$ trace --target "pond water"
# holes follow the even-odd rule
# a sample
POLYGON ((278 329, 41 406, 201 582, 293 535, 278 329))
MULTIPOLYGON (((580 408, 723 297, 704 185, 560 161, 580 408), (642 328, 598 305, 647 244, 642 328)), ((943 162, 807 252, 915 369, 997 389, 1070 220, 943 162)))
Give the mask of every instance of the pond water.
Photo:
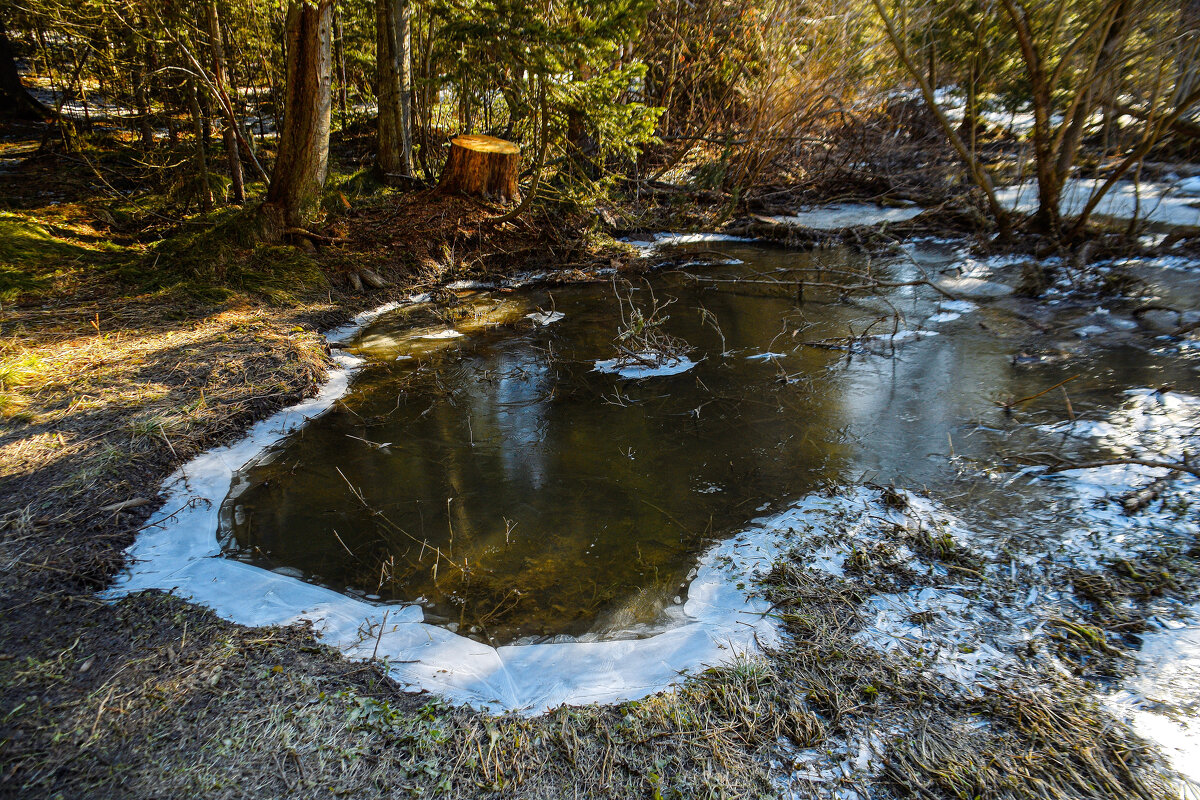
POLYGON ((894 286, 877 295, 848 297, 830 288, 797 293, 796 280, 858 282, 844 274, 865 272, 894 283, 961 273, 964 256, 950 245, 917 244, 896 257, 873 259, 845 250, 797 253, 757 244, 701 242, 670 249, 672 263, 648 278, 512 291, 466 292, 451 310, 420 303, 385 315, 361 333, 348 348, 367 362, 344 399, 238 472, 220 514, 225 555, 379 603, 417 602, 428 621, 488 643, 645 636, 664 627, 670 609, 684 602, 700 553, 764 513, 822 487, 870 481, 931 489, 960 511, 1039 533, 1046 497, 1017 497, 993 484, 963 478, 1009 457, 1036 420, 1049 423, 1117 405, 1128 387, 1196 384, 1194 365, 1138 330, 1129 304, 1046 307, 1009 297, 977 302, 950 299, 924 286, 894 286), (1069 385, 1021 406, 1019 427, 995 402, 1030 396, 1074 376, 1069 385))

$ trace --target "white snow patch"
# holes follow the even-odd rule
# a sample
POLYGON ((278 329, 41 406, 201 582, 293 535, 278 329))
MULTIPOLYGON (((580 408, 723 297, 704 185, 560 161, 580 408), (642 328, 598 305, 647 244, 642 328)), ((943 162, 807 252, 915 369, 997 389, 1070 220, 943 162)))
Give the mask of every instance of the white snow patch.
POLYGON ((936 324, 954 321, 962 317, 961 313, 950 311, 942 311, 933 315, 926 320, 926 322, 936 324))
POLYGON ((890 334, 882 334, 872 338, 880 341, 896 343, 940 335, 938 331, 933 331, 914 329, 906 329, 890 334))
POLYGON ((437 340, 458 338, 464 336, 462 332, 452 329, 445 329, 438 331, 421 335, 416 338, 428 340, 437 340))
POLYGON ((948 293, 974 299, 992 299, 1009 295, 1015 291, 1009 286, 975 277, 946 277, 935 282, 937 286, 948 293))
POLYGON ((1159 745, 1173 768, 1185 778, 1200 784, 1200 623, 1194 619, 1200 612, 1200 605, 1192 607, 1193 622, 1173 628, 1166 627, 1145 637, 1138 657, 1139 673, 1119 692, 1108 698, 1108 706, 1114 714, 1130 723, 1139 734, 1159 745))
POLYGON ((885 207, 872 204, 846 203, 817 207, 790 215, 766 217, 777 224, 799 226, 822 230, 834 230, 849 227, 867 225, 876 225, 886 222, 899 222, 911 219, 924 212, 921 206, 885 207))
POLYGON ((751 238, 717 233, 655 233, 649 240, 628 238, 620 240, 639 249, 641 257, 649 257, 658 247, 711 242, 751 242, 756 240, 751 238))
POLYGON ((1193 197, 1200 197, 1200 176, 1193 176, 1179 181, 1176 185, 1176 191, 1181 194, 1193 197))
POLYGON ((695 366, 696 362, 684 356, 666 356, 653 352, 636 353, 638 360, 632 360, 626 357, 595 361, 594 371, 618 375, 624 378, 635 379, 669 376, 686 372, 695 366))
POLYGON ((555 311, 547 312, 540 311, 532 313, 526 315, 526 318, 532 320, 537 326, 547 326, 564 318, 564 313, 555 311))
MULTIPOLYGON (((1200 210, 1195 197, 1186 196, 1178 190, 1178 184, 1148 182, 1139 184, 1128 181, 1120 181, 1115 184, 1101 200, 1094 211, 1096 215, 1119 220, 1129 220, 1135 216, 1142 221, 1182 226, 1200 226, 1200 210)), ((1103 182, 1096 179, 1081 179, 1071 178, 1065 184, 1060 205, 1063 215, 1078 215, 1088 202, 1092 194, 1103 182)), ((1008 208, 1023 212, 1036 211, 1038 201, 1036 184, 1022 184, 1002 188, 997 191, 997 200, 1008 208)))

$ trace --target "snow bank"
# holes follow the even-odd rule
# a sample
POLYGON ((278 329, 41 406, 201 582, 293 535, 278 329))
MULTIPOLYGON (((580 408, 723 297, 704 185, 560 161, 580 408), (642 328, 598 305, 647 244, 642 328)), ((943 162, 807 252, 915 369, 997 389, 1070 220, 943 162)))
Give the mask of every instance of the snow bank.
MULTIPOLYGON (((1115 184, 1094 210, 1096 215, 1119 220, 1130 220, 1136 215, 1139 220, 1178 226, 1200 226, 1200 211, 1195 197, 1182 195, 1176 183, 1134 183, 1125 180, 1115 184)), ((1103 182, 1095 179, 1069 179, 1064 187, 1061 205, 1063 215, 1076 215, 1082 211, 1092 194, 1103 182)), ((1037 187, 1031 183, 1001 188, 997 192, 997 199, 1008 208, 1027 213, 1037 209, 1037 187)))
POLYGON ((844 203, 817 207, 790 215, 767 217, 772 221, 779 224, 799 226, 821 230, 835 230, 849 227, 869 225, 878 225, 885 222, 900 222, 909 220, 921 214, 925 209, 919 206, 886 207, 865 203, 844 203))

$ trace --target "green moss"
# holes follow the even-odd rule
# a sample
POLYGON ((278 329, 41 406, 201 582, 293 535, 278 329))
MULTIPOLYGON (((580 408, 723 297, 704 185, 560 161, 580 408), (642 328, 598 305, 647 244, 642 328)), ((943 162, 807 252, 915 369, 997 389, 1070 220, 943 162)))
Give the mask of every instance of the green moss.
POLYGON ((144 256, 121 267, 118 274, 123 281, 140 291, 214 302, 224 300, 237 293, 255 295, 277 303, 291 302, 302 294, 326 284, 324 274, 307 254, 297 248, 257 243, 256 211, 231 208, 218 211, 189 221, 188 225, 152 246, 144 256))
POLYGON ((96 254, 93 250, 63 238, 57 231, 18 214, 0 212, 0 302, 11 303, 23 299, 34 298, 52 291, 57 284, 68 277, 80 263, 94 258, 96 254))
POLYGON ((381 181, 377 171, 371 167, 349 174, 331 174, 327 179, 324 189, 322 206, 330 210, 337 211, 342 208, 340 195, 344 195, 348 198, 359 198, 378 194, 389 189, 388 185, 381 181))

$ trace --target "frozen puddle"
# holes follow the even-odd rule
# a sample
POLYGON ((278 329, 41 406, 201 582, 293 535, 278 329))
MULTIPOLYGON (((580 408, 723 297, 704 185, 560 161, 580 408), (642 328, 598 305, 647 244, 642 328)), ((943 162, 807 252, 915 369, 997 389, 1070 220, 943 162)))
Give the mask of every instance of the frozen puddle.
POLYGON ((452 339, 461 337, 465 334, 461 332, 453 329, 445 329, 438 331, 422 335, 418 338, 429 340, 452 339))
MULTIPOLYGON (((1055 475, 980 472, 975 465, 1007 463, 1014 444, 1085 459, 1098 452, 1175 458, 1192 451, 1200 404, 1189 395, 1128 387, 1187 385, 1192 367, 1148 344, 1088 345, 1088 363, 1016 362, 1028 337, 1004 306, 949 299, 926 287, 903 287, 878 308, 816 295, 797 316, 794 297, 699 285, 692 275, 666 273, 623 290, 595 283, 472 297, 451 307, 391 306, 330 334, 338 365, 318 395, 257 424, 243 441, 198 456, 164 485, 165 503, 129 551, 130 567, 107 594, 112 597, 151 588, 177 592, 240 624, 259 626, 312 621, 323 640, 356 659, 381 659, 399 684, 479 707, 536 712, 559 705, 635 699, 666 688, 685 675, 781 641, 753 580, 782 552, 836 580, 853 580, 859 552, 892 552, 911 580, 875 585, 864 597, 857 643, 913 662, 961 693, 1016 674, 1013 656, 1050 617, 1078 614, 1063 572, 1142 552, 1198 527, 1158 508, 1127 516, 1111 498, 1147 484, 1162 472, 1131 465, 1055 475), (921 525, 947 535, 979 559, 961 575, 916 552, 921 525), (996 397, 1028 397, 1082 372, 1070 386, 1073 420, 1053 393, 1021 410, 1039 415, 1017 427, 996 408, 996 397), (882 502, 879 490, 852 486, 864 480, 930 487, 899 510, 882 502), (652 322, 652 336, 619 339, 636 309, 652 322), (915 325, 893 333, 895 306, 915 325), (872 343, 847 356, 846 342, 872 343)), ((858 268, 851 250, 800 254, 738 242, 699 240, 694 255, 723 258, 695 274, 788 276, 796 270, 858 268)), ((1001 280, 1003 263, 914 250, 913 258, 874 262, 880 274, 902 282, 935 256, 972 280, 1001 280)), ((1197 482, 1180 478, 1168 488, 1173 502, 1197 482)))
MULTIPOLYGON (((225 619, 248 626, 288 625, 309 620, 324 641, 341 649, 349 658, 384 660, 393 679, 412 690, 431 690, 453 701, 496 710, 542 711, 565 703, 580 704, 638 698, 666 688, 690 671, 729 660, 778 639, 765 602, 748 596, 745 582, 769 567, 781 543, 767 531, 726 540, 707 551, 694 571, 685 602, 669 609, 661 630, 645 637, 597 641, 563 641, 493 647, 424 622, 421 605, 377 605, 298 579, 303 572, 286 567, 271 571, 223 557, 217 537, 219 511, 237 469, 326 411, 345 394, 361 360, 335 351, 336 368, 318 394, 255 425, 243 441, 204 453, 180 469, 165 483, 163 508, 127 552, 130 566, 104 595, 112 598, 149 589, 166 590, 210 608, 225 619)), ((329 333, 331 343, 342 342, 395 304, 359 316, 354 323, 329 333)))
POLYGON ((525 318, 529 319, 539 326, 547 326, 563 319, 565 315, 561 312, 554 311, 548 312, 539 311, 527 314, 525 318))
POLYGON ((660 247, 710 243, 744 243, 753 242, 750 238, 710 232, 711 233, 658 233, 651 235, 649 239, 631 238, 620 240, 637 248, 642 257, 649 257, 660 247))

